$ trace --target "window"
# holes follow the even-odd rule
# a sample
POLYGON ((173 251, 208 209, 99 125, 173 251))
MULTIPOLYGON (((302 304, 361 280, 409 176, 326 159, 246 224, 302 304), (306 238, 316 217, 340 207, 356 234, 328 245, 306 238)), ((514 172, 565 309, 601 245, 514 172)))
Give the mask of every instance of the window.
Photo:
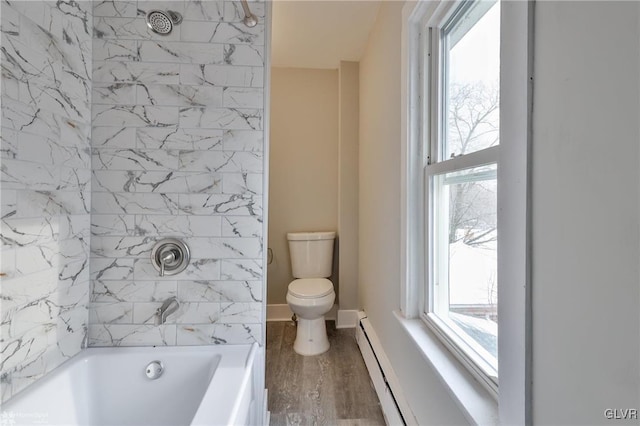
POLYGON ((500 1, 477 0, 460 3, 439 24, 427 28, 425 44, 428 50, 424 66, 426 77, 424 87, 427 112, 422 131, 425 142, 426 164, 424 168, 426 213, 426 263, 423 317, 432 329, 484 380, 486 385, 496 391, 498 373, 497 350, 498 329, 497 322, 497 287, 498 283, 497 266, 497 178, 500 135, 499 115, 500 59, 500 1))

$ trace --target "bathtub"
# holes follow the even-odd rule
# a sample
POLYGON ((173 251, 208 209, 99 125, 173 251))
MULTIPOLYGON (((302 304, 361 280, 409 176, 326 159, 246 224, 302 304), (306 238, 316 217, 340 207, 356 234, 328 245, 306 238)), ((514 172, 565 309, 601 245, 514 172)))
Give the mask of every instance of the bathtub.
POLYGON ((3 405, 0 420, 2 426, 17 425, 150 426, 206 425, 233 425, 260 424, 261 415, 255 409, 262 405, 256 398, 256 371, 262 349, 255 345, 232 345, 177 347, 90 348, 85 350, 40 381, 3 405), (146 372, 147 364, 159 360, 163 368, 160 377, 153 380, 148 378, 146 372))

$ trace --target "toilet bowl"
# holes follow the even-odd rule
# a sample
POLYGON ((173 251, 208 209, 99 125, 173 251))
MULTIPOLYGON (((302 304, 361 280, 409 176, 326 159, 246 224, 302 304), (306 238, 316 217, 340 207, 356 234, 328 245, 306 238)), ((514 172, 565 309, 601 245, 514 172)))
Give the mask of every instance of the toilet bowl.
POLYGON ((321 354, 327 351, 330 346, 327 336, 324 315, 331 310, 335 299, 335 294, 332 282, 322 278, 308 278, 306 279, 297 279, 289 284, 286 300, 290 308, 297 316, 297 334, 294 343, 294 351, 299 354, 308 356, 321 354))
POLYGON ((316 355, 326 352, 330 346, 327 336, 324 315, 331 310, 335 299, 335 294, 332 282, 327 279, 331 274, 335 232, 309 232, 305 233, 287 233, 289 244, 293 276, 297 278, 289 284, 286 299, 290 308, 298 318, 296 338, 294 344, 294 352, 303 355, 316 355))

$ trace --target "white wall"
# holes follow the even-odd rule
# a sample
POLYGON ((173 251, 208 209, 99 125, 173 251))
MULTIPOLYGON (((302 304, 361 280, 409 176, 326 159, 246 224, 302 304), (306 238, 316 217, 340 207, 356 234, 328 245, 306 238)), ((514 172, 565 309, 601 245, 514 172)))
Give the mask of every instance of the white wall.
POLYGON ((604 424, 604 408, 640 408, 639 347, 640 330, 638 261, 639 257, 638 203, 639 181, 638 79, 639 61, 638 2, 539 2, 536 6, 533 168, 533 418, 535 424, 604 424))
POLYGON ((339 230, 339 271, 340 291, 339 295, 340 309, 345 310, 359 309, 358 299, 358 184, 359 100, 359 63, 355 62, 341 61, 339 71, 339 182, 338 226, 339 230))
MULTIPOLYGON (((292 275, 286 233, 305 231, 337 231, 338 225, 338 70, 290 68, 272 68, 271 89, 270 183, 269 196, 269 247, 273 249, 274 261, 268 268, 268 304, 286 304, 287 285, 294 279, 292 275)), ((332 280, 338 295, 338 262, 334 260, 334 274, 332 280)))
POLYGON ((359 158, 359 292, 362 306, 366 312, 403 387, 404 393, 420 425, 467 424, 465 419, 407 335, 391 313, 400 307, 400 76, 401 13, 404 2, 383 2, 376 23, 372 30, 367 48, 360 64, 360 135, 359 158))

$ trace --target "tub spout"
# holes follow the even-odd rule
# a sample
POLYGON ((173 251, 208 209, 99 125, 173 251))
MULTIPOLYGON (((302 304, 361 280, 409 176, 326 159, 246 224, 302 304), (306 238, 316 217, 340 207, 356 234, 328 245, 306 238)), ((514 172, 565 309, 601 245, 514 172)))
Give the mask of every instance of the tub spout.
POLYGON ((155 325, 161 325, 165 323, 167 317, 176 311, 179 307, 179 303, 176 297, 173 296, 163 302, 163 304, 156 311, 155 317, 154 321, 155 325))

